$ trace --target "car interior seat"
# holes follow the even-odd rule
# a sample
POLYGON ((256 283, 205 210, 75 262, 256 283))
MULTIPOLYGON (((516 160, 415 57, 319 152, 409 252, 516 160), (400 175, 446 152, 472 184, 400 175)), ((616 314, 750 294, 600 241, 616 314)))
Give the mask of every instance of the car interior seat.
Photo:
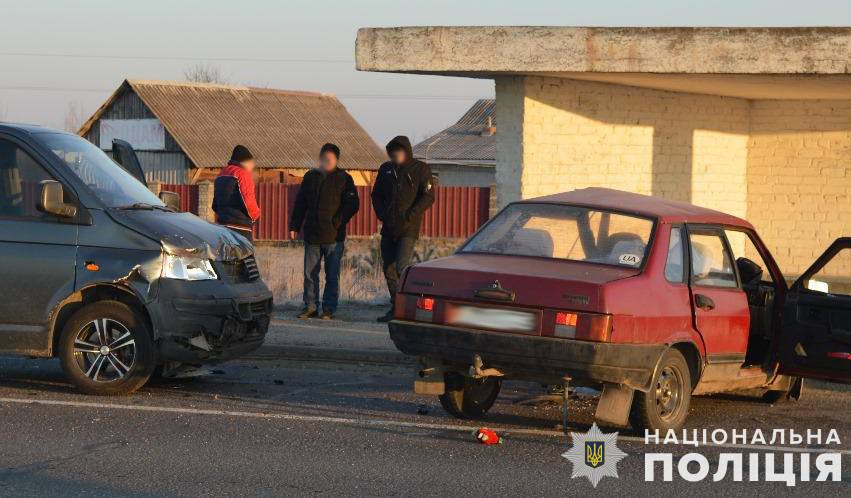
POLYGON ((691 247, 691 255, 692 273, 696 281, 709 279, 711 269, 711 257, 707 248, 702 244, 696 242, 692 242, 691 247))
POLYGON ((643 259, 646 247, 646 245, 638 234, 623 232, 619 232, 608 236, 599 251, 603 262, 611 264, 619 264, 621 255, 633 255, 643 259))
POLYGON ((7 216, 21 216, 23 213, 23 193, 21 190, 21 182, 20 171, 17 162, 17 149, 13 144, 0 141, 0 215, 7 216))
POLYGON ((515 232, 513 241, 516 251, 524 255, 552 258, 554 251, 554 242, 550 233, 544 229, 522 228, 515 232))

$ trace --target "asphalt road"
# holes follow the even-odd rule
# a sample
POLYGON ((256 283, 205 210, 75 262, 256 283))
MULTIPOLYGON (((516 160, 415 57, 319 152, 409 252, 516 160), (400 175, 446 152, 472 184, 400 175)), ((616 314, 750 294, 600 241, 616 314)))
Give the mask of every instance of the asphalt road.
MULTIPOLYGON (((643 438, 627 435, 624 428, 617 444, 628 456, 618 464, 619 479, 604 478, 595 490, 584 477, 571 479, 571 464, 561 456, 572 442, 557 430, 560 407, 546 400, 534 399, 543 392, 538 385, 507 382, 498 402, 484 423, 474 424, 446 417, 435 398, 414 396, 410 391, 411 368, 403 365, 342 361, 275 359, 269 354, 219 366, 213 375, 188 382, 159 382, 130 397, 100 398, 77 394, 64 380, 56 361, 0 358, 0 496, 295 496, 310 495, 429 496, 573 496, 599 492, 609 496, 674 494, 781 495, 841 496, 851 491, 851 392, 809 387, 802 402, 770 406, 750 396, 701 397, 694 399, 688 424, 690 428, 764 429, 837 429, 842 439, 844 483, 802 483, 793 488, 782 484, 703 480, 645 483, 643 453, 665 451, 679 456, 696 450, 708 457, 714 473, 720 452, 752 452, 750 448, 645 445, 643 438), (506 443, 493 447, 477 444, 470 433, 482 424, 500 431, 506 443)), ((585 391, 572 400, 570 430, 585 432, 591 425, 595 399, 585 391)), ((344 328, 340 323, 315 326, 344 328)))

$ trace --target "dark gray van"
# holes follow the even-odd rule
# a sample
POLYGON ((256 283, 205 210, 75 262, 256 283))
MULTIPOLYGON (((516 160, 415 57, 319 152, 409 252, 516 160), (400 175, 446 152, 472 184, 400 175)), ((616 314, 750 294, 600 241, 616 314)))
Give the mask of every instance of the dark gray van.
POLYGON ((176 194, 164 193, 158 198, 148 189, 132 148, 117 142, 114 155, 120 166, 93 144, 75 135, 39 127, 0 123, 0 353, 59 358, 67 377, 82 391, 94 394, 127 394, 144 385, 158 366, 182 364, 199 365, 233 358, 258 348, 266 337, 273 298, 259 274, 252 243, 231 231, 175 209, 176 194))

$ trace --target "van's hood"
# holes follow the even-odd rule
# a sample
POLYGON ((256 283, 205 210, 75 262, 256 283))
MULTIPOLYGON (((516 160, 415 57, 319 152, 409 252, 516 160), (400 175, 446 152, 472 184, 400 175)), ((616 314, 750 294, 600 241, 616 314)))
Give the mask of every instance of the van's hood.
POLYGON ((170 254, 202 257, 213 260, 228 261, 243 259, 254 253, 253 245, 245 238, 224 227, 210 223, 190 213, 175 213, 156 210, 110 210, 110 213, 116 221, 129 228, 160 241, 165 251, 170 254))
POLYGON ((514 294, 514 299, 509 304, 560 309, 574 309, 582 311, 601 311, 605 305, 601 302, 602 288, 606 283, 638 275, 641 270, 563 260, 485 254, 461 253, 449 257, 433 260, 410 267, 404 285, 404 292, 465 300, 478 300, 476 292, 496 285, 514 294))

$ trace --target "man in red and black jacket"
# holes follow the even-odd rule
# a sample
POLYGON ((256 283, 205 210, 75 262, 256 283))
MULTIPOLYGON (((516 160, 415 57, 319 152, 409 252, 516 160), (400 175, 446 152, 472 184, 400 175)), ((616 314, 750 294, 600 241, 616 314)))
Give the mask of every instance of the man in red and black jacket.
POLYGON ((252 173, 256 165, 253 156, 247 148, 238 144, 233 150, 230 161, 220 172, 214 183, 214 197, 212 207, 216 215, 216 222, 253 241, 252 232, 254 223, 260 216, 260 209, 256 200, 252 173))

